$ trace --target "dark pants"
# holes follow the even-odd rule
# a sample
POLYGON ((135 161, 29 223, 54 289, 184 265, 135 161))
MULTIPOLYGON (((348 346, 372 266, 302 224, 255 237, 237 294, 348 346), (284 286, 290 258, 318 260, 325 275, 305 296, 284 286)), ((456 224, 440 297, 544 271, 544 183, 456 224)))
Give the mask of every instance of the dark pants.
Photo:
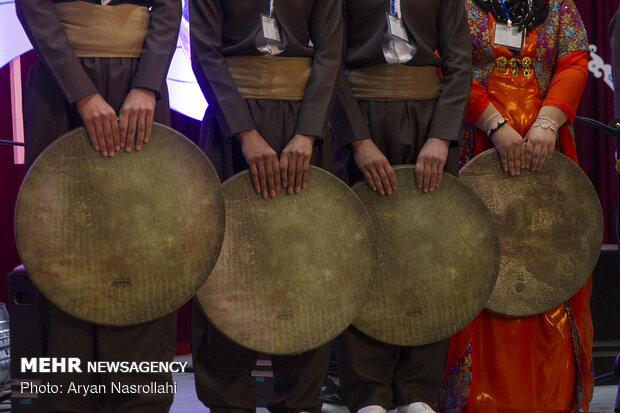
MULTIPOLYGON (((441 381, 448 350, 448 340, 419 347, 404 347, 391 345, 374 340, 354 328, 349 328, 335 342, 340 382, 345 402, 352 412, 371 405, 378 405, 387 409, 420 401, 425 402, 431 406, 435 404, 441 387, 441 381)), ((392 165, 414 164, 426 140, 435 109, 435 100, 411 101, 359 102, 360 110, 367 121, 372 139, 392 165)), ((338 143, 351 141, 351 130, 348 125, 340 102, 336 102, 332 122, 337 175, 351 185, 364 178, 356 165, 350 148, 338 143)), ((455 140, 450 146, 448 157, 444 170, 458 177, 459 146, 455 140)), ((457 138, 438 136, 434 138, 457 138)))
MULTIPOLYGON (((255 381, 251 374, 257 360, 257 353, 234 343, 222 335, 206 319, 198 305, 194 306, 193 337, 192 342, 197 394, 200 400, 215 413, 227 413, 255 411, 256 405, 255 381)), ((274 396, 268 407, 271 412, 293 412, 308 411, 314 413, 320 412, 322 403, 318 398, 321 386, 326 375, 329 361, 329 344, 301 354, 286 356, 271 356, 274 376, 274 396)), ((295 134, 295 128, 301 102, 260 100, 247 100, 248 106, 259 133, 279 155, 295 134)), ((209 107, 201 128, 200 146, 208 155, 223 180, 248 167, 237 139, 223 135, 218 124, 215 107, 209 107)), ((331 148, 329 141, 321 145, 316 141, 310 163, 331 171, 331 148)), ((308 183, 312 186, 312 176, 308 183)))
POLYGON ((425 402, 431 406, 435 404, 440 387, 448 349, 448 340, 420 347, 405 347, 386 344, 375 340, 365 335, 351 326, 335 342, 335 348, 338 360, 338 368, 341 387, 346 404, 352 413, 365 406, 378 405, 387 409, 420 401, 425 402))
MULTIPOLYGON (((257 360, 258 353, 234 343, 223 335, 207 321, 198 304, 194 303, 192 333, 194 340, 192 344, 197 396, 213 413, 237 413, 255 411, 256 403, 255 379, 251 375, 257 360)), ((325 345, 316 350, 290 356, 272 355, 271 359, 274 378, 274 396, 267 407, 272 412, 276 413, 308 411, 314 413, 320 412, 322 404, 318 397, 321 386, 326 375, 330 350, 329 345, 325 345)))
MULTIPOLYGON (((80 357, 83 366, 89 361, 169 361, 173 360, 176 344, 176 312, 158 320, 133 327, 108 327, 82 321, 65 313, 42 297, 41 302, 41 332, 42 352, 45 357, 80 357)), ((43 382, 62 384, 65 391, 45 398, 44 408, 46 412, 96 412, 105 407, 106 411, 125 412, 167 412, 172 402, 173 394, 110 394, 84 396, 66 393, 69 383, 82 384, 108 384, 113 381, 129 384, 148 384, 154 381, 161 385, 172 381, 171 374, 91 374, 84 372, 71 374, 54 374, 44 378, 43 382)), ((75 107, 67 102, 62 92, 43 63, 39 59, 31 68, 24 93, 24 106, 26 153, 25 170, 29 168, 40 153, 53 141, 72 129, 83 125, 75 107)), ((106 101, 118 112, 131 86, 131 82, 137 67, 137 59, 114 58, 110 59, 90 58, 81 60, 85 69, 106 101)), ((164 85, 161 99, 157 103, 155 111, 155 121, 166 124, 170 124, 167 92, 164 85)))
POLYGON ((42 302, 43 347, 45 357, 78 357, 81 361, 82 373, 54 373, 42 377, 43 383, 62 385, 63 393, 40 395, 46 412, 73 412, 78 413, 108 411, 133 413, 142 412, 167 413, 173 400, 173 393, 135 393, 120 394, 111 392, 111 382, 120 383, 124 385, 147 385, 153 382, 160 384, 172 383, 171 373, 109 373, 95 374, 86 372, 87 361, 172 361, 176 346, 176 313, 170 314, 159 320, 131 327, 115 327, 98 325, 80 320, 62 311, 45 299, 42 302), (100 394, 84 395, 68 392, 71 385, 104 385, 107 392, 100 394))

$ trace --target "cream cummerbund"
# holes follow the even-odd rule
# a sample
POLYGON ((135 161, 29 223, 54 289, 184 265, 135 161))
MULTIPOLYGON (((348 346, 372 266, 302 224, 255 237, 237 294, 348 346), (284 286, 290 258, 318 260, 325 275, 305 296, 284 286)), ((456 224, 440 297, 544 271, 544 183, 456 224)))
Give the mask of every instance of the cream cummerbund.
POLYGON ((57 12, 68 39, 70 48, 80 57, 129 57, 133 58, 140 57, 142 46, 149 25, 149 13, 147 7, 130 4, 121 4, 112 6, 95 4, 81 1, 54 3, 57 12))
POLYGON ((311 71, 311 59, 303 57, 276 57, 269 55, 261 56, 241 56, 227 57, 226 60, 230 74, 233 78, 241 96, 245 99, 258 99, 298 101, 302 100, 311 71))
POLYGON ((357 69, 350 69, 347 73, 347 77, 351 85, 354 95, 358 100, 375 101, 418 100, 436 99, 440 95, 441 85, 441 79, 436 66, 409 66, 398 64, 381 64, 357 69))

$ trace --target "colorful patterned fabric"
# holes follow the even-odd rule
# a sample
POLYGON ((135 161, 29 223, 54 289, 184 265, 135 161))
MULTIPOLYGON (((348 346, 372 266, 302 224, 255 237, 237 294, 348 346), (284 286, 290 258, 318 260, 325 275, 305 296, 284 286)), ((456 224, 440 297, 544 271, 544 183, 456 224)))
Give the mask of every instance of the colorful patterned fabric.
MULTIPOLYGON (((443 390, 439 404, 441 413, 520 413, 587 412, 593 389, 592 363, 592 327, 589 308, 591 279, 567 303, 537 316, 518 318, 503 317, 484 311, 464 329, 452 337, 443 390)), ((577 163, 576 152, 570 125, 574 117, 587 77, 587 38, 583 24, 572 0, 549 0, 549 15, 545 23, 528 33, 523 50, 516 57, 509 49, 491 44, 491 37, 496 25, 493 17, 476 6, 472 0, 465 0, 473 49, 474 80, 465 117, 462 140, 463 155, 461 160, 463 164, 479 153, 494 146, 491 140, 473 125, 490 102, 495 106, 521 136, 525 136, 543 104, 556 106, 566 114, 569 120, 560 130, 558 149, 577 163), (521 60, 528 58, 533 60, 533 73, 525 72, 523 66, 503 71, 504 65, 515 57, 521 60)))

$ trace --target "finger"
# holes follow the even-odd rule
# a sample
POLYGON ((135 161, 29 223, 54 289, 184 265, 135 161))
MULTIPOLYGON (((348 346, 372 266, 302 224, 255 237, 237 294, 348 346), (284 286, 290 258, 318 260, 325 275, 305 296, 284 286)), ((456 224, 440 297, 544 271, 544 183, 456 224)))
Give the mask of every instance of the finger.
POLYGON ((423 178, 423 192, 428 192, 430 188, 430 182, 432 173, 431 166, 428 162, 426 162, 424 167, 423 178))
POLYGON ((373 180, 375 186, 379 194, 383 195, 385 194, 385 190, 383 186, 382 181, 378 173, 377 169, 373 166, 374 167, 369 167, 369 171, 373 180))
MULTIPOLYGON (((101 126, 101 138, 99 138, 99 142, 103 139, 103 144, 108 156, 113 156, 112 132, 109 121, 108 123, 106 119, 100 119, 99 123, 101 126)), ((99 134, 99 132, 96 133, 99 134)))
POLYGON ((249 168, 252 181, 252 184, 257 194, 260 194, 260 184, 258 176, 258 172, 257 167, 255 162, 250 162, 249 164, 249 168))
POLYGON ((281 175, 280 164, 278 160, 277 156, 273 156, 271 161, 273 173, 274 175, 275 189, 277 193, 280 190, 281 186, 281 175))
POLYGON ((416 184, 418 188, 418 189, 422 189, 423 185, 424 171, 424 162, 418 159, 418 160, 415 167, 416 180, 416 184))
POLYGON ((547 149, 545 161, 546 162, 550 160, 555 150, 555 141, 552 141, 547 147, 547 149))
POLYGON ((146 126, 146 121, 144 113, 138 113, 136 116, 136 146, 135 144, 136 150, 141 150, 143 145, 144 141, 146 126))
POLYGON ((150 139, 152 131, 152 127, 154 119, 154 112, 150 110, 148 110, 145 117, 145 126, 144 143, 148 143, 150 139))
POLYGON ((120 141, 122 148, 123 146, 128 153, 131 149, 131 147, 128 147, 128 128, 129 120, 127 115, 123 112, 120 117, 119 125, 120 129, 120 141))
POLYGON ((548 148, 547 146, 543 146, 541 150, 541 157, 539 166, 539 170, 542 170, 542 168, 546 161, 548 156, 548 148))
POLYGON ((113 140, 114 148, 115 151, 119 151, 121 147, 120 138, 120 131, 118 117, 117 119, 116 114, 114 114, 110 120, 111 122, 113 140))
POLYGON ((257 165, 258 177, 260 185, 260 193, 262 194, 263 198, 267 198, 268 196, 268 191, 266 174, 265 165, 262 158, 257 161, 257 165))
POLYGON ((97 139, 97 135, 93 123, 89 121, 90 122, 85 122, 85 126, 90 140, 93 147, 96 151, 100 151, 100 146, 98 141, 97 139))
POLYGON ((114 124, 116 123, 116 119, 110 116, 106 116, 102 121, 104 130, 105 138, 108 149, 108 156, 114 156, 115 152, 114 137, 114 124))
POLYGON ((514 175, 520 175, 521 165, 522 162, 521 157, 521 153, 523 145, 520 141, 518 146, 517 146, 513 149, 514 159, 514 175))
POLYGON ((531 168, 533 171, 537 171, 539 167, 540 163, 541 152, 542 150, 540 145, 535 145, 533 149, 532 156, 532 163, 531 168))
POLYGON ((508 158, 506 153, 505 150, 502 154, 501 152, 500 158, 502 165, 503 170, 507 173, 509 169, 508 164, 508 158))
POLYGON ((308 156, 304 157, 303 166, 303 168, 302 188, 306 188, 308 184, 310 172, 310 158, 311 157, 308 156))
POLYGON ((99 144, 100 151, 102 156, 106 157, 108 154, 108 150, 106 141, 104 135, 104 129, 102 124, 100 121, 96 121, 93 123, 93 127, 95 131, 95 135, 97 140, 99 144))
POLYGON ((428 189, 430 192, 434 191, 434 190, 438 184, 437 183, 437 172, 438 166, 439 165, 435 164, 434 165, 430 165, 430 174, 429 185, 428 189))
POLYGON ((435 189, 440 186, 442 180, 443 174, 443 165, 440 164, 436 171, 436 175, 435 182, 436 182, 435 189))
POLYGON ((126 145, 126 151, 130 152, 134 146, 135 142, 137 122, 137 114, 133 111, 128 111, 127 118, 128 116, 128 129, 126 145))
POLYGON ((290 194, 294 193, 295 185, 296 158, 295 154, 289 153, 288 156, 288 161, 287 180, 288 184, 287 191, 290 194))
POLYGON ((299 154, 296 158, 296 163, 295 184, 295 192, 298 193, 301 191, 303 181, 303 177, 304 169, 303 170, 304 162, 304 156, 299 154))
POLYGON ((516 173, 515 151, 511 146, 508 150, 507 159, 508 170, 511 176, 514 176, 516 173))
POLYGON ((114 145, 112 127, 113 122, 108 118, 104 118, 102 122, 104 134, 104 138, 107 146, 108 154, 110 157, 114 156, 114 145))
POLYGON ((275 181, 274 174, 273 165, 273 161, 270 156, 263 158, 263 163, 265 167, 266 180, 268 192, 270 197, 274 197, 276 193, 275 181))
POLYGON ((288 159, 286 155, 282 154, 279 164, 280 166, 280 174, 282 187, 287 188, 288 184, 288 159))
POLYGON ((526 156, 527 138, 520 147, 519 149, 520 169, 525 169, 526 165, 526 156))
POLYGON ((392 167, 388 162, 384 166, 387 175, 390 182, 391 187, 393 191, 397 189, 397 180, 396 175, 393 168, 392 167))
POLYGON ((531 168, 532 162, 534 144, 530 141, 528 141, 526 146, 525 149, 525 163, 526 169, 527 169, 531 168))
POLYGON ((384 166, 383 164, 377 166, 377 168, 378 174, 381 180, 382 186, 386 194, 390 195, 393 192, 392 187, 384 166))
POLYGON ((369 170, 365 168, 361 171, 367 184, 372 190, 376 192, 377 191, 377 187, 371 174, 369 170))

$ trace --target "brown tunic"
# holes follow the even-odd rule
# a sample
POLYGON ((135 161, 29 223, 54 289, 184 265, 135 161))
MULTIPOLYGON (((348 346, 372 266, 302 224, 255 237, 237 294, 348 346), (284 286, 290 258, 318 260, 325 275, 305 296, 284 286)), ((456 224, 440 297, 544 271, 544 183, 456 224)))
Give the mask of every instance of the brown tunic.
MULTIPOLYGON (((181 13, 180 3, 172 0, 152 0, 147 3, 151 9, 148 29, 143 45, 143 50, 139 59, 121 58, 102 59, 92 58, 78 58, 68 45, 68 40, 52 2, 48 0, 16 0, 17 14, 39 58, 36 64, 45 66, 53 86, 47 79, 39 81, 35 78, 39 84, 29 89, 39 89, 32 101, 28 102, 28 91, 25 92, 25 111, 26 169, 42 150, 63 133, 82 124, 73 104, 80 98, 99 92, 115 110, 119 110, 126 95, 132 88, 147 88, 157 93, 158 99, 154 120, 169 124, 169 111, 165 79, 175 48, 181 13), (53 107, 53 112, 60 111, 66 114, 68 124, 60 126, 63 122, 60 116, 49 126, 42 119, 28 120, 29 113, 38 118, 46 111, 46 107, 53 107), (43 101, 37 95, 47 98, 48 104, 36 104, 43 101)), ((142 1, 128 2, 123 3, 145 5, 142 1)), ((110 7, 120 2, 112 1, 110 7)))
MULTIPOLYGON (((262 31, 259 14, 267 12, 269 0, 232 0, 228 1, 206 0, 190 2, 191 42, 193 68, 201 88, 207 100, 216 112, 222 133, 227 137, 243 131, 254 129, 256 125, 246 104, 239 94, 226 66, 225 57, 244 55, 261 55, 256 46, 256 39, 262 31)), ((287 57, 309 57, 313 59, 312 70, 297 118, 294 132, 317 137, 323 136, 338 71, 342 40, 339 2, 332 0, 302 0, 282 2, 275 0, 274 14, 280 24, 283 37, 287 43, 285 51, 278 56, 287 57), (309 46, 310 40, 314 46, 309 46)))
MULTIPOLYGON (((437 138, 453 141, 446 166, 447 171, 456 174, 459 150, 457 142, 471 83, 471 46, 469 42, 469 31, 462 0, 401 0, 401 9, 404 22, 411 38, 415 39, 418 51, 406 65, 413 66, 436 66, 442 73, 441 91, 438 99, 395 101, 356 101, 342 69, 338 83, 338 98, 332 118, 333 131, 341 146, 337 147, 337 173, 351 184, 362 178, 353 158, 348 144, 355 140, 371 138, 392 164, 415 163, 419 152, 428 138, 437 138)), ((346 403, 351 411, 372 405, 379 405, 387 409, 420 401, 433 405, 439 392, 448 346, 447 340, 421 347, 400 347, 379 342, 368 337, 354 328, 350 328, 337 339, 335 347, 337 355, 341 386, 346 403)), ((344 66, 349 69, 362 68, 386 63, 382 49, 387 26, 386 12, 390 10, 390 0, 344 0, 344 14, 347 24, 347 52, 344 66)))
MULTIPOLYGON (((467 23, 462 0, 401 0, 402 17, 411 37, 415 40, 418 49, 412 60, 405 64, 412 66, 435 66, 440 69, 443 77, 440 96, 436 102, 434 112, 428 126, 428 136, 457 141, 466 102, 471 84, 471 46, 469 40, 467 23)), ((390 0, 344 0, 344 13, 347 24, 346 34, 347 38, 346 68, 359 68, 386 63, 382 50, 384 35, 387 29, 386 13, 390 10, 390 0)), ((354 133, 352 139, 362 139, 371 137, 367 127, 368 121, 357 109, 354 96, 342 75, 339 79, 339 88, 338 95, 344 107, 347 118, 354 133)))
MULTIPOLYGON (((53 3, 49 0, 16 0, 17 14, 39 58, 43 60, 63 92, 69 103, 74 103, 81 98, 97 92, 98 88, 82 67, 80 60, 68 46, 68 41, 55 10, 53 3)), ((140 5, 151 7, 149 25, 139 62, 131 83, 132 88, 146 88, 157 92, 161 91, 175 47, 180 19, 180 3, 168 0, 151 0, 146 3, 142 1, 112 1, 108 6, 124 3, 140 5)))
MULTIPOLYGON (((224 180, 247 167, 239 142, 231 137, 240 132, 255 129, 279 155, 295 134, 304 134, 316 137, 311 163, 331 170, 331 146, 322 142, 329 139, 326 128, 339 68, 343 41, 340 0, 315 0, 275 1, 275 16, 280 24, 285 50, 279 57, 312 57, 311 73, 302 101, 258 99, 242 99, 228 70, 225 57, 261 55, 256 46, 257 37, 262 35, 260 14, 267 12, 269 0, 190 0, 190 21, 192 60, 194 72, 209 105, 201 126, 200 146, 206 152, 224 180)), ((256 362, 257 354, 230 341, 210 325, 196 304, 193 323, 193 354, 198 398, 215 413, 226 412, 254 411, 256 406, 254 378, 250 374, 256 362)), ((327 344, 316 350, 293 356, 272 356, 275 393, 269 406, 271 412, 320 412, 322 403, 317 397, 327 371, 329 348, 327 344)))
MULTIPOLYGON (((16 0, 18 16, 40 58, 30 70, 24 94, 26 157, 26 170, 46 146, 69 130, 83 125, 73 103, 85 96, 98 92, 115 110, 119 110, 128 92, 135 87, 148 88, 158 94, 154 117, 156 121, 169 124, 169 111, 165 77, 176 42, 181 14, 180 2, 173 0, 152 0, 147 4, 151 7, 150 20, 141 58, 78 58, 70 48, 52 2, 48 0, 16 0)), ((106 327, 82 321, 63 312, 41 296, 37 298, 40 311, 42 354, 48 357, 79 357, 83 363, 93 360, 135 361, 152 360, 170 361, 174 356, 176 333, 176 312, 156 321, 132 327, 106 327)), ((53 411, 74 412, 99 411, 103 404, 138 412, 167 412, 172 402, 172 394, 132 395, 90 397, 64 392, 63 394, 43 395, 37 411, 53 411)), ((170 374, 114 374, 102 375, 78 374, 52 374, 42 381, 61 385, 67 390, 69 383, 88 385, 120 381, 126 384, 147 384, 153 381, 163 383, 172 379, 170 374)))

